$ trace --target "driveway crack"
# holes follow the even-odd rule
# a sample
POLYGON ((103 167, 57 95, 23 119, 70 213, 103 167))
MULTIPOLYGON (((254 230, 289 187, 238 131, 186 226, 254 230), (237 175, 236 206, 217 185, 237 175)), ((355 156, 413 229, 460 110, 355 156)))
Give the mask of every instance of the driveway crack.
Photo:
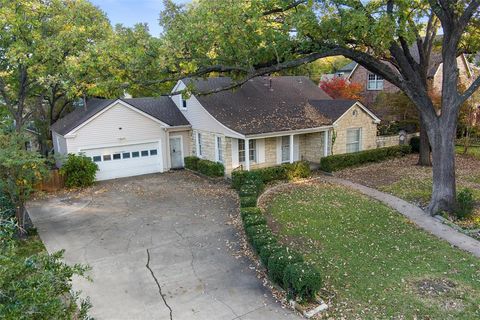
POLYGON ((147 255, 147 262, 146 267, 150 272, 158 288, 160 296, 161 296, 163 301, 165 305, 169 310, 169 314, 170 320, 174 319, 173 318, 173 311, 169 304, 167 302, 164 294, 163 294, 161 286, 153 271, 150 267, 150 256, 149 249, 146 249, 147 255))

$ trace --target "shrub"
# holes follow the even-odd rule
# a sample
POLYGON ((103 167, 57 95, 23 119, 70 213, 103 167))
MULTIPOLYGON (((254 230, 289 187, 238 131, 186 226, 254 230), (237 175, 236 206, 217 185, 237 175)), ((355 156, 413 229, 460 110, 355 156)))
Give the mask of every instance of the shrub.
POLYGON ((411 152, 411 147, 408 145, 401 145, 397 146, 367 150, 353 153, 334 155, 328 156, 321 159, 320 166, 321 170, 328 172, 331 172, 343 169, 348 167, 357 166, 366 163, 373 162, 377 162, 391 158, 403 156, 411 152))
POLYGON ((277 242, 277 238, 271 233, 264 233, 266 234, 262 234, 254 235, 251 239, 251 244, 257 253, 259 253, 261 248, 266 245, 271 244, 276 244, 277 242))
POLYGON ((303 259, 301 255, 294 251, 290 250, 288 249, 281 250, 274 253, 269 257, 268 262, 268 274, 271 280, 281 285, 283 285, 284 272, 286 267, 291 264, 299 262, 303 262, 303 259))
POLYGON ((256 206, 257 198, 256 196, 247 196, 245 197, 240 197, 240 207, 243 208, 248 207, 252 207, 256 206))
POLYGON ((246 216, 251 215, 261 215, 262 213, 260 209, 261 208, 255 207, 244 207, 246 208, 241 208, 240 211, 242 219, 246 216))
POLYGON ((262 263, 266 268, 267 266, 269 257, 274 253, 285 249, 284 247, 277 243, 271 243, 263 245, 260 249, 259 247, 259 256, 262 263))
POLYGON ((185 168, 195 171, 198 171, 198 163, 200 160, 201 159, 195 156, 188 156, 184 158, 185 168))
POLYGON ((256 226, 252 226, 245 228, 245 232, 247 236, 247 237, 250 241, 253 237, 263 234, 272 235, 272 232, 267 225, 254 225, 256 226))
POLYGON ((201 159, 202 160, 199 160, 197 165, 198 171, 199 172, 207 176, 212 177, 223 177, 225 173, 225 169, 223 164, 219 162, 214 162, 209 160, 205 160, 201 159))
POLYGON ((303 262, 298 262, 287 266, 284 271, 283 281, 283 285, 290 297, 295 298, 295 297, 312 301, 322 286, 322 279, 319 271, 313 265, 303 262))
POLYGON ((263 184, 263 180, 257 172, 253 170, 253 171, 236 170, 232 172, 232 187, 236 189, 236 190, 240 190, 241 187, 246 184, 252 184, 257 186, 257 187, 263 184))
POLYGON ((305 161, 298 161, 291 164, 284 164, 281 166, 285 168, 285 175, 286 179, 291 180, 306 178, 310 176, 311 172, 309 163, 305 161))
POLYGON ((283 180, 287 179, 287 172, 286 167, 282 166, 273 166, 275 167, 270 167, 259 169, 252 170, 259 176, 260 176, 263 182, 266 183, 277 180, 283 180))
POLYGON ((472 190, 468 189, 469 188, 464 188, 458 193, 457 198, 457 209, 455 212, 457 218, 462 219, 469 217, 473 212, 474 208, 475 202, 473 195, 472 190))
POLYGON ((410 139, 409 144, 411 148, 411 152, 414 153, 419 153, 420 151, 420 137, 415 136, 410 139))
POLYGON ((248 183, 250 184, 245 184, 240 187, 239 194, 241 197, 244 196, 258 196, 259 192, 261 192, 262 191, 258 189, 258 186, 252 183, 248 183))
POLYGON ((259 214, 251 214, 243 217, 244 226, 245 228, 256 225, 264 225, 267 223, 266 219, 263 215, 259 214))
POLYGON ((86 187, 92 185, 95 181, 96 172, 98 169, 98 165, 91 160, 92 159, 83 155, 79 155, 69 154, 66 161, 62 166, 60 170, 61 174, 65 175, 65 185, 70 188, 73 187, 86 187))

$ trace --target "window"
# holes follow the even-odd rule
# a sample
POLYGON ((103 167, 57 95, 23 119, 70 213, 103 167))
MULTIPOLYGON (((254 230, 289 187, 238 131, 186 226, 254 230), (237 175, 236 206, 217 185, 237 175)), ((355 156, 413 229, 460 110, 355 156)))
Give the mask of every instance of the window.
POLYGON ((156 156, 158 152, 157 153, 157 149, 153 149, 151 150, 150 151, 150 156, 156 156))
POLYGON ((136 158, 140 156, 139 152, 137 150, 136 152, 132 152, 132 158, 136 158))
POLYGON ((347 132, 347 137, 346 152, 348 153, 357 152, 361 150, 361 143, 360 145, 361 139, 361 129, 348 129, 347 132))
MULTIPOLYGON (((256 161, 256 141, 254 140, 249 140, 249 160, 252 161, 256 161)), ((245 162, 246 151, 245 150, 245 140, 238 140, 239 154, 239 161, 241 162, 245 162)))
POLYGON ((197 136, 196 134, 197 140, 196 142, 197 146, 197 156, 200 157, 202 156, 202 138, 201 133, 197 132, 197 136))
POLYGON ((282 136, 281 149, 281 154, 282 160, 281 158, 282 163, 291 161, 290 160, 290 136, 282 136))
POLYGON ((370 73, 368 76, 367 90, 383 90, 383 79, 381 76, 374 74, 370 73))
POLYGON ((101 162, 101 156, 93 156, 93 161, 96 162, 101 162))
POLYGON ((123 159, 127 159, 130 158, 130 153, 128 152, 126 152, 122 154, 123 159))
POLYGON ((149 155, 149 151, 148 150, 144 150, 142 151, 141 152, 141 156, 144 157, 149 155))
POLYGON ((121 159, 121 154, 119 153, 117 154, 113 154, 113 160, 117 160, 121 159))
POLYGON ((222 138, 218 136, 216 138, 216 157, 217 157, 216 161, 219 162, 223 163, 223 153, 222 138))
POLYGON ((182 105, 183 109, 187 109, 187 101, 184 99, 182 99, 182 105))
POLYGON ((103 155, 103 161, 110 161, 111 159, 111 155, 103 155))

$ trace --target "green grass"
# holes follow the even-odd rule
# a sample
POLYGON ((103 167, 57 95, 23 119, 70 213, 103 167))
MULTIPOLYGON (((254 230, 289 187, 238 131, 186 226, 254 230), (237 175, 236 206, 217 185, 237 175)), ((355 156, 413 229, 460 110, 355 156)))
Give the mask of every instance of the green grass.
MULTIPOLYGON (((480 159, 480 146, 472 146, 468 148, 467 155, 470 155, 480 159)), ((463 154, 463 146, 457 145, 455 149, 457 154, 463 154)))
POLYGON ((268 212, 280 226, 280 236, 298 244, 298 249, 315 262, 320 269, 326 282, 326 289, 335 293, 333 307, 329 310, 331 318, 392 319, 475 319, 480 317, 480 260, 457 249, 417 228, 396 212, 380 203, 343 187, 319 184, 319 185, 299 186, 288 192, 276 196, 268 206, 268 212), (450 280, 456 285, 449 292, 437 294, 421 294, 417 284, 424 279, 431 280, 450 280))

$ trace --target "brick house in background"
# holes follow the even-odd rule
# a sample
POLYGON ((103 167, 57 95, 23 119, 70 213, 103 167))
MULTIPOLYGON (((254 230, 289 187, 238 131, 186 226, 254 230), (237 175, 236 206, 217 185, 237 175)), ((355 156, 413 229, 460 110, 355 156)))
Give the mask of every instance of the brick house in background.
MULTIPOLYGON (((381 93, 394 93, 399 91, 400 89, 382 78, 382 77, 368 70, 362 66, 354 62, 352 62, 344 67, 345 70, 351 69, 350 73, 345 76, 349 81, 359 83, 363 85, 364 90, 362 93, 364 103, 367 107, 371 107, 377 98, 381 93)), ((434 90, 438 93, 441 92, 443 72, 442 74, 443 64, 442 59, 440 54, 432 54, 431 65, 428 71, 428 78, 432 81, 434 90)), ((457 61, 461 83, 469 84, 473 76, 473 72, 471 67, 464 54, 458 56, 457 61)), ((418 50, 415 50, 416 46, 412 46, 411 52, 413 57, 418 60, 418 50)))

